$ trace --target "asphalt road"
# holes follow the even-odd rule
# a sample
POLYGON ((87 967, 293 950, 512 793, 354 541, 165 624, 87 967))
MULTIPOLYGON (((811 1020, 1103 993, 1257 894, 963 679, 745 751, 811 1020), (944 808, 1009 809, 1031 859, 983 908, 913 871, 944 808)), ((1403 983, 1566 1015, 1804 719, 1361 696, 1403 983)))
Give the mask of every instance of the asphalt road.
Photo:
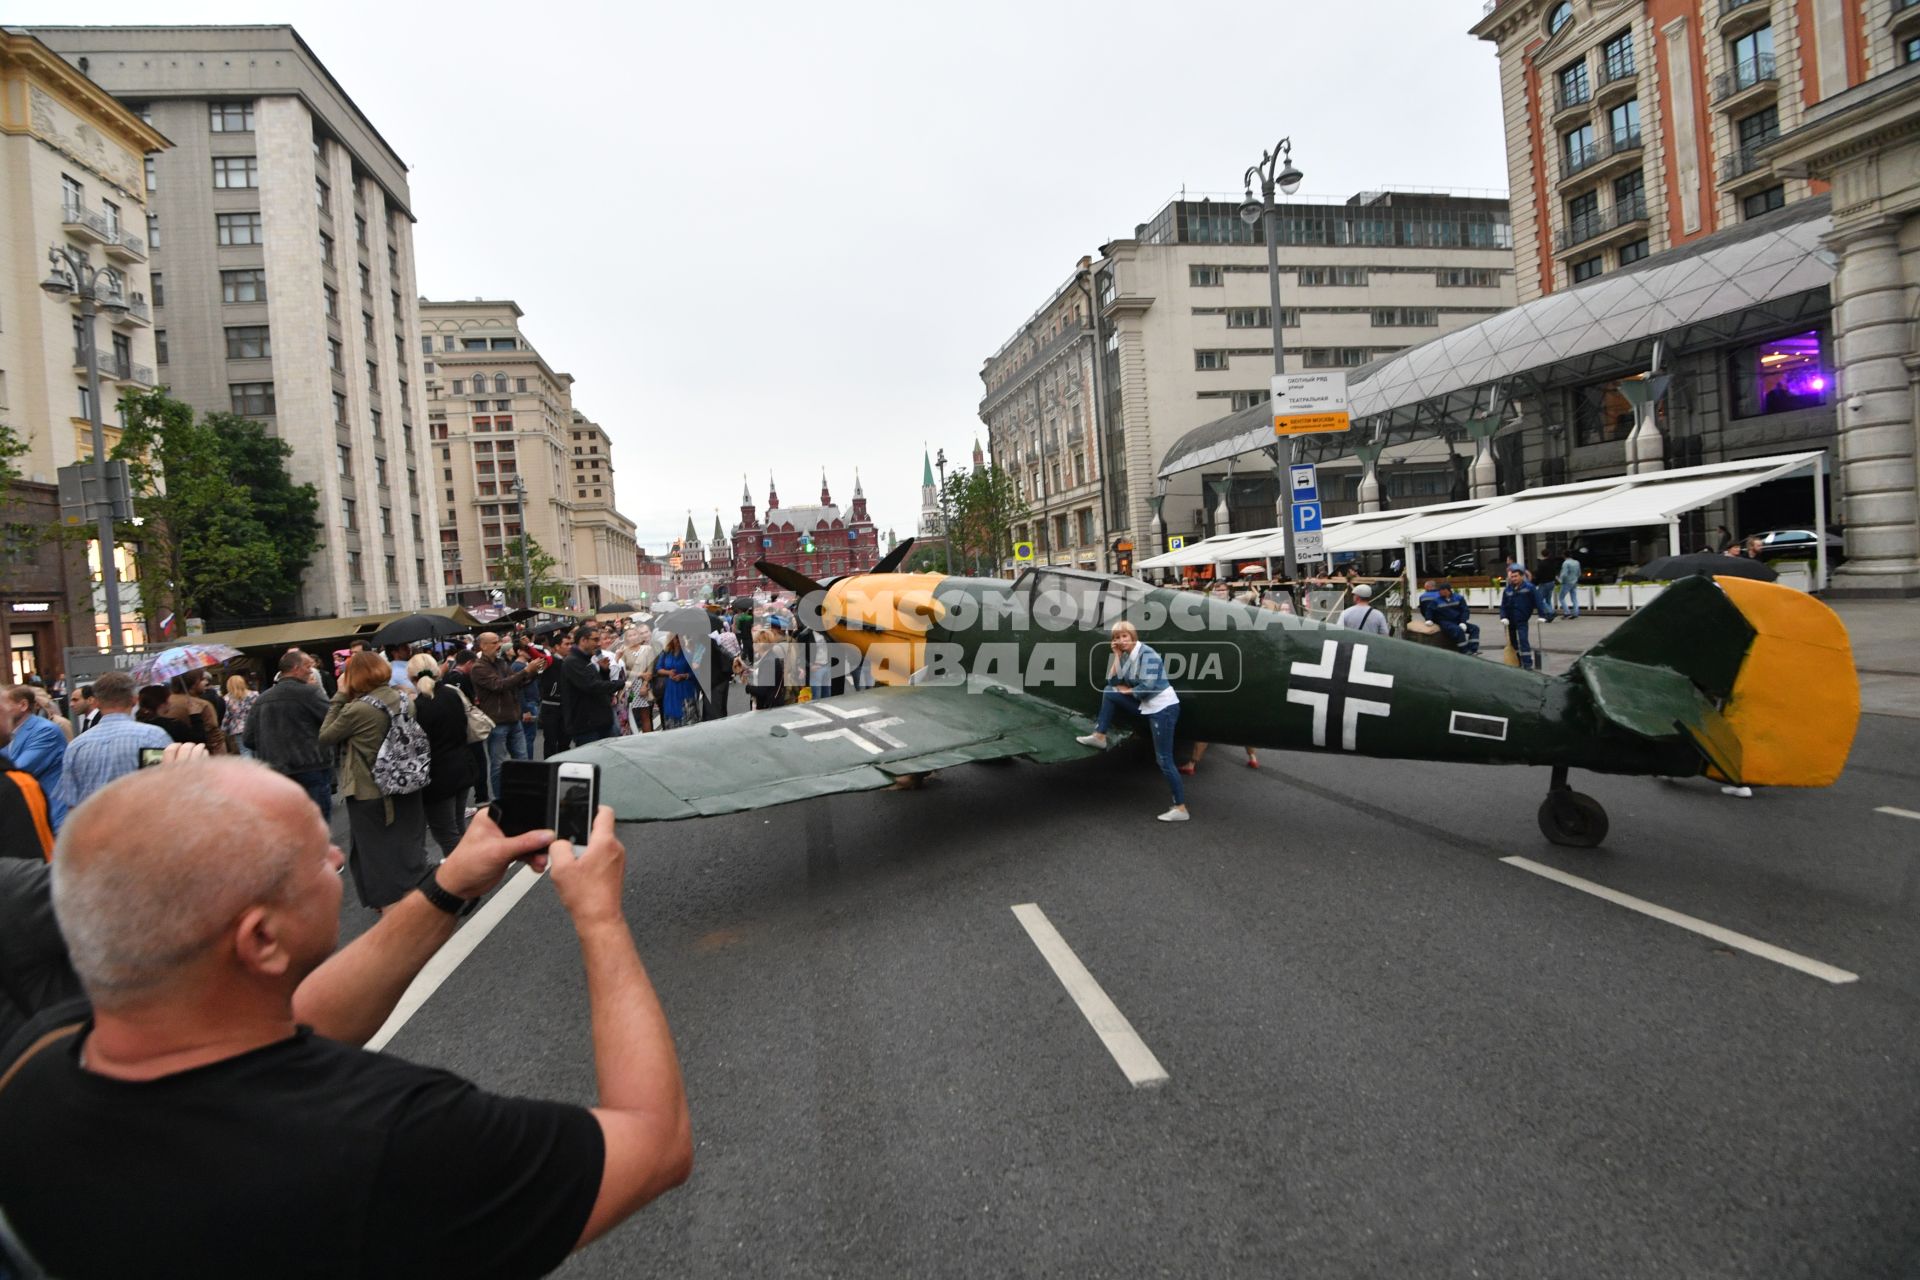
MULTIPOLYGON (((1166 796, 1151 762, 1121 751, 1070 766, 969 766, 942 773, 922 792, 841 797, 713 820, 621 828, 632 854, 627 911, 671 1019, 689 1083, 698 1153, 693 1179, 561 1270, 564 1276, 1206 1275, 1848 1277, 1920 1273, 1920 824, 1876 807, 1920 808, 1920 720, 1867 715, 1847 775, 1833 789, 1726 798, 1711 783, 1575 777, 1610 810, 1613 835, 1596 853, 1548 846, 1534 826, 1546 772, 1265 753, 1259 772, 1218 748, 1191 782, 1192 823, 1153 823, 1166 796), (1133 1088, 1011 910, 1036 903, 1170 1076, 1161 1087, 1133 1088), (1838 985, 1500 861, 1515 855, 1859 975, 1838 985)), ((584 985, 571 932, 549 886, 537 885, 399 1034, 389 1051, 456 1069, 490 1088, 588 1102, 594 1097, 584 985)))

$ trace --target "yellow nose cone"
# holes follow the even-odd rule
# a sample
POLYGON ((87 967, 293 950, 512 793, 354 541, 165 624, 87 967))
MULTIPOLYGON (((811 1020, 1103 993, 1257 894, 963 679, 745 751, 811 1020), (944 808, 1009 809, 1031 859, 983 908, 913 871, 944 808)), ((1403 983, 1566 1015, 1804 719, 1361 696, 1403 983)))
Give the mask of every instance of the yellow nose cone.
POLYGON ((866 574, 836 582, 827 591, 821 613, 831 639, 853 645, 868 657, 878 683, 903 683, 924 664, 924 637, 930 626, 940 618, 942 608, 933 595, 945 574, 866 574))

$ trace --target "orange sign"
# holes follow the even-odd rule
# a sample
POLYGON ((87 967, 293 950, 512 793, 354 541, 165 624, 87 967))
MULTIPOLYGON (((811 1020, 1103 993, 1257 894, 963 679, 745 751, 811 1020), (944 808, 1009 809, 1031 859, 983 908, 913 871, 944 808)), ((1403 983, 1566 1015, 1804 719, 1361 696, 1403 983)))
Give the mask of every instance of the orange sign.
POLYGON ((1276 415, 1273 420, 1275 433, 1279 436, 1348 431, 1350 426, 1348 413, 1343 412, 1333 413, 1314 413, 1287 415, 1276 415))

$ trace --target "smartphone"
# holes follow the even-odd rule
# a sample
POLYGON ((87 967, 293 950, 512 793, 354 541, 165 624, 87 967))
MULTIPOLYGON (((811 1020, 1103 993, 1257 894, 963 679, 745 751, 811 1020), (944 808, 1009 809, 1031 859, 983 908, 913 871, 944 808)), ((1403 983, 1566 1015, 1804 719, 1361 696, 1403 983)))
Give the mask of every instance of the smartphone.
POLYGON ((505 835, 517 835, 551 826, 552 808, 551 784, 555 765, 542 761, 505 760, 501 764, 500 791, 490 811, 505 835))
POLYGON ((165 748, 155 747, 144 747, 139 749, 138 758, 138 767, 142 769, 162 765, 164 758, 165 748))
POLYGON ((599 765, 584 762, 567 761, 555 764, 553 820, 551 824, 559 837, 579 846, 586 844, 598 805, 599 765))

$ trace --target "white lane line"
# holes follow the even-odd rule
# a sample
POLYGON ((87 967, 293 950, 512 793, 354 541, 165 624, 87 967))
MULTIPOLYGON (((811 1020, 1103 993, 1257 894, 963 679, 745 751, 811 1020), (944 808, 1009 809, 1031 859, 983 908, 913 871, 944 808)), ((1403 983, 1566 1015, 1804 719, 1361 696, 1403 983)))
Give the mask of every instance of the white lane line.
POLYGON ((1505 857, 1503 862, 1613 903, 1836 985, 1858 981, 1857 974, 1798 954, 1754 938, 1557 870, 1521 857, 1505 857))
POLYGON ((1171 1077, 1036 904, 1028 903, 1011 908, 1043 956, 1134 1088, 1162 1085, 1171 1077))
POLYGON ((1915 820, 1920 820, 1920 812, 1892 806, 1879 806, 1874 812, 1897 817, 1915 820))
POLYGON ((389 1042, 540 879, 530 867, 522 866, 453 936, 427 963, 406 990, 387 1020, 364 1048, 378 1052, 389 1042))

